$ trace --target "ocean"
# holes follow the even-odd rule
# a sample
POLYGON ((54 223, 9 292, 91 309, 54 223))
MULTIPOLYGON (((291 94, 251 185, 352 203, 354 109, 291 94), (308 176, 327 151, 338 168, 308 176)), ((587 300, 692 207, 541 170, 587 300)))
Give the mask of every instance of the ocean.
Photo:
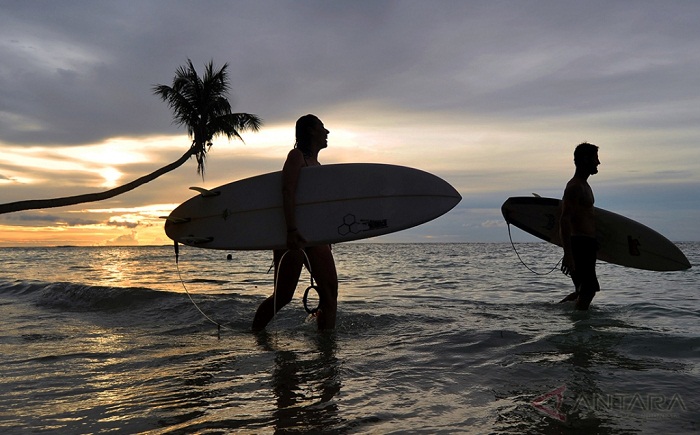
MULTIPOLYGON (((90 247, 0 248, 0 433, 121 433, 186 434, 195 433, 466 434, 683 434, 700 432, 700 243, 679 243, 694 267, 680 272, 651 272, 598 263, 601 290, 586 313, 557 302, 573 290, 569 279, 555 269, 562 251, 545 243, 516 243, 526 269, 510 244, 406 244, 350 243, 333 246, 340 280, 338 322, 335 331, 320 333, 308 319, 301 299, 310 277, 304 271, 294 301, 282 310, 263 334, 249 332, 255 307, 272 291, 271 252, 227 252, 181 247, 177 266, 172 247, 90 247)), ((309 306, 314 306, 314 292, 309 292, 309 306)))

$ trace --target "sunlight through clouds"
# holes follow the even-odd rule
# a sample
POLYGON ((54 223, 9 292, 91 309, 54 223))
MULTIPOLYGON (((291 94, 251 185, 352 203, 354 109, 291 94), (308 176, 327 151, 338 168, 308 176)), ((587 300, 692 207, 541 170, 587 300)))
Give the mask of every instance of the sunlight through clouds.
POLYGON ((78 151, 73 147, 60 148, 54 151, 56 155, 78 160, 90 164, 126 165, 130 164, 147 162, 149 160, 147 155, 143 152, 144 146, 142 145, 137 146, 133 141, 127 142, 123 140, 110 140, 103 144, 81 146, 78 151))
POLYGON ((107 167, 98 171, 98 173, 106 180, 103 184, 104 187, 112 188, 117 186, 119 181, 123 174, 115 168, 111 167, 107 167))
POLYGON ((146 244, 155 245, 171 243, 163 232, 164 219, 160 216, 167 216, 178 204, 154 204, 137 207, 91 208, 86 209, 78 208, 54 213, 38 211, 6 216, 6 222, 0 223, 0 231, 4 236, 0 242, 0 246, 17 246, 17 244, 56 245, 87 245, 146 244))

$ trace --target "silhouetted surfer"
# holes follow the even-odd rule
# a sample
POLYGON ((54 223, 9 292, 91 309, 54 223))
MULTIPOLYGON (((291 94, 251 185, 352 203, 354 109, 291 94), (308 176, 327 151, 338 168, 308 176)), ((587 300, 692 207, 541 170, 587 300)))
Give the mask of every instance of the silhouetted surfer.
POLYGON ((336 269, 330 245, 306 246, 306 241, 298 229, 295 212, 296 193, 300 172, 303 167, 319 165, 318 156, 319 152, 327 147, 327 139, 329 132, 320 119, 313 115, 305 115, 296 121, 296 142, 294 147, 289 153, 283 167, 283 182, 281 187, 283 196, 284 214, 287 230, 287 249, 274 250, 274 262, 276 285, 275 292, 260 305, 255 315, 252 327, 254 331, 262 330, 282 307, 291 301, 298 283, 302 267, 305 264, 316 281, 316 288, 319 295, 319 308, 316 314, 319 330, 335 328, 337 306, 338 284, 336 269))
POLYGON ((595 270, 597 245, 594 209, 594 194, 588 182, 589 176, 597 173, 600 162, 598 156, 598 146, 584 142, 577 146, 574 152, 575 173, 571 180, 567 183, 562 200, 562 209, 560 221, 560 232, 564 253, 561 269, 564 274, 570 275, 575 286, 575 291, 566 297, 561 302, 576 300, 576 308, 580 310, 587 310, 594 296, 600 289, 595 270))

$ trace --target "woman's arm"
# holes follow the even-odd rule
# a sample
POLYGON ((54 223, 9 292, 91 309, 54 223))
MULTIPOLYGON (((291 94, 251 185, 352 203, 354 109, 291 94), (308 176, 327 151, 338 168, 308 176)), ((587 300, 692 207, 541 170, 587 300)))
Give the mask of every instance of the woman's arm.
POLYGON ((298 231, 295 212, 296 194, 300 172, 305 165, 304 158, 302 153, 299 149, 294 149, 289 152, 282 171, 282 190, 284 215, 287 232, 287 245, 289 249, 298 249, 302 247, 305 241, 298 231))

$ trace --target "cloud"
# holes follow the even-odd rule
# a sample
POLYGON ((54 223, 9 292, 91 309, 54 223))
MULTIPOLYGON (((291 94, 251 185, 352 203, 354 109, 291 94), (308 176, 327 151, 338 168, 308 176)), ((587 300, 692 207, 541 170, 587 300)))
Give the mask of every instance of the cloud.
POLYGON ((470 114, 530 117, 574 112, 585 113, 615 107, 621 110, 638 103, 656 103, 687 97, 685 90, 696 84, 698 30, 688 18, 700 10, 700 6, 675 3, 673 8, 651 2, 636 10, 608 2, 587 2, 583 5, 547 3, 444 3, 440 5, 361 2, 350 5, 312 2, 256 2, 231 4, 218 2, 178 3, 153 1, 136 3, 125 9, 108 3, 63 2, 58 8, 47 8, 44 4, 17 2, 3 8, 0 54, 6 61, 0 72, 0 96, 6 107, 0 119, 0 139, 7 142, 71 144, 95 142, 127 132, 140 135, 173 132, 167 107, 150 93, 153 83, 170 83, 176 68, 190 56, 200 68, 207 61, 230 62, 235 109, 257 113, 272 122, 297 116, 302 112, 325 111, 342 104, 374 102, 383 108, 408 108, 416 112, 460 112, 470 114))
POLYGON ((136 235, 133 231, 132 233, 119 236, 113 239, 108 240, 105 245, 112 246, 127 246, 138 245, 138 241, 136 235))
POLYGON ((101 224, 101 221, 78 217, 68 214, 52 214, 40 211, 38 212, 29 212, 0 215, 0 220, 8 224, 13 224, 25 226, 31 225, 70 226, 68 227, 95 225, 101 224))
POLYGON ((110 219, 107 223, 107 225, 117 227, 129 228, 132 229, 137 227, 141 224, 139 222, 117 221, 110 219))
POLYGON ((481 222, 480 226, 484 228, 504 228, 507 226, 505 221, 503 219, 499 220, 489 220, 481 222))
MULTIPOLYGON (((190 143, 183 129, 173 124, 168 107, 151 93, 153 84, 170 84, 176 69, 190 57, 201 72, 205 62, 229 63, 234 110, 259 114, 267 122, 261 135, 244 134, 247 144, 215 142, 205 180, 198 177, 191 164, 116 199, 101 203, 107 209, 180 202, 190 197, 189 185, 213 186, 279 168, 293 141, 293 120, 306 112, 320 115, 331 131, 329 148, 323 155, 324 162, 376 161, 414 166, 442 175, 464 195, 464 203, 492 211, 490 215, 457 214, 429 230, 449 235, 466 224, 472 233, 488 222, 498 223, 500 204, 509 196, 537 193, 557 197, 572 171, 571 154, 574 144, 586 139, 601 145, 602 172, 594 179, 597 198, 626 212, 657 209, 665 203, 669 215, 697 218, 696 203, 668 200, 694 194, 700 186, 699 97, 692 90, 700 88, 700 3, 638 1, 632 9, 627 3, 602 1, 574 2, 372 2, 287 2, 273 1, 239 2, 159 0, 129 3, 66 0, 57 2, 4 2, 0 24, 0 150, 7 158, 0 164, 3 186, 0 202, 102 191, 107 167, 123 174, 118 182, 132 180, 178 158, 190 143)), ((69 221, 63 210, 35 223, 69 221)), ((679 234, 700 235, 689 222, 679 234)), ((140 221, 112 224, 112 231, 140 221)), ((654 223, 668 225, 660 215, 654 223)))

